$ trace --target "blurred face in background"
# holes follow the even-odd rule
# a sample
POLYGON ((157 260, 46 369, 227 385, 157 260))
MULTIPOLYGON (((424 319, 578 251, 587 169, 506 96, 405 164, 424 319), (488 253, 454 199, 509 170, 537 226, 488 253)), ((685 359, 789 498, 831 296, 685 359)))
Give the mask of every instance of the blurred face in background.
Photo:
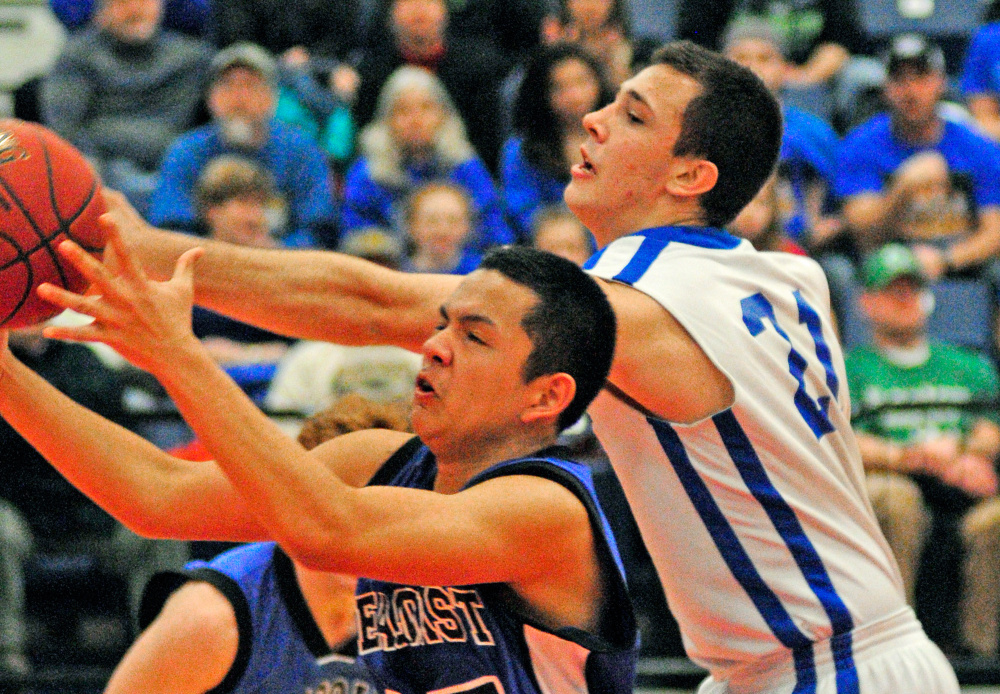
POLYGON ((467 198, 458 191, 445 187, 437 187, 416 193, 409 216, 409 233, 417 249, 416 255, 443 262, 449 261, 459 254, 472 229, 471 211, 467 198))
POLYGON ((390 17, 393 33, 402 46, 417 49, 434 46, 443 41, 448 15, 447 7, 444 0, 396 0, 393 4, 390 17))
POLYGON ((552 253, 582 266, 593 252, 589 233, 582 224, 571 215, 563 215, 546 220, 538 224, 534 234, 534 248, 552 253))
POLYGON ((260 195, 247 194, 234 197, 205 209, 204 216, 212 238, 239 245, 268 248, 276 245, 271 233, 271 220, 267 201, 260 195))
POLYGON ((923 68, 918 65, 902 64, 887 78, 884 89, 885 96, 890 105, 894 121, 906 128, 921 128, 937 122, 936 107, 945 92, 946 83, 945 76, 940 72, 923 68))
POLYGON ((224 70, 216 79, 209 90, 208 106, 211 113, 222 129, 225 141, 238 146, 260 146, 267 137, 268 125, 276 107, 276 97, 274 88, 264 76, 250 68, 237 65, 224 70))
POLYGON ((445 118, 444 108, 425 90, 413 87, 402 90, 392 107, 389 117, 389 127, 394 139, 408 157, 426 155, 432 150, 437 133, 445 118))
POLYGON ((876 339, 880 339, 896 345, 906 346, 924 338, 929 313, 927 297, 929 293, 926 287, 914 277, 899 277, 880 289, 867 289, 860 295, 860 302, 863 310, 871 322, 876 339))
POLYGON ((123 42, 137 44, 148 42, 158 31, 162 14, 163 4, 162 0, 102 0, 95 15, 96 24, 123 42))
POLYGON ((749 38, 738 41, 726 50, 726 57, 754 72, 765 84, 771 91, 777 93, 784 84, 787 64, 784 57, 777 46, 771 42, 763 39, 749 38))
POLYGON ((600 86, 597 76, 585 62, 577 58, 568 58, 555 64, 552 69, 550 77, 550 105, 563 127, 571 128, 580 127, 583 117, 597 107, 600 94, 600 86))

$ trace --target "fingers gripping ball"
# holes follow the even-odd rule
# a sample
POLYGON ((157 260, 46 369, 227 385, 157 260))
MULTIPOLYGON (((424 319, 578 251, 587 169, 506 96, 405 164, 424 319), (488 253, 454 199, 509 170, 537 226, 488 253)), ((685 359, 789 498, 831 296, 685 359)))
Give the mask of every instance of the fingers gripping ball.
POLYGON ((40 283, 48 282, 80 293, 86 288, 87 282, 71 264, 63 261, 56 251, 58 246, 64 239, 72 239, 88 251, 99 255, 104 248, 105 233, 97 222, 104 209, 100 182, 94 170, 78 150, 44 126, 13 119, 0 119, 0 328, 16 328, 35 324, 56 315, 61 309, 39 298, 35 290, 40 283))

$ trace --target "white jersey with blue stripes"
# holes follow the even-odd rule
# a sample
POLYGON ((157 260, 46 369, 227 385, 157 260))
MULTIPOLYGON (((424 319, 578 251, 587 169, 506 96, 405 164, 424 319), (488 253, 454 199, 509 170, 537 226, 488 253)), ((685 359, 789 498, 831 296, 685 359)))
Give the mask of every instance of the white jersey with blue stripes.
POLYGON ((838 691, 853 692, 850 631, 906 610, 900 574, 868 501, 859 451, 850 426, 850 409, 842 353, 830 323, 829 291, 822 270, 812 260, 787 254, 757 252, 751 244, 718 230, 695 227, 663 227, 617 239, 587 263, 587 269, 599 278, 625 283, 652 297, 680 322, 735 387, 734 406, 696 424, 682 425, 649 417, 605 391, 591 408, 595 429, 621 481, 692 658, 710 670, 716 679, 728 679, 788 647, 800 673, 809 673, 814 642, 830 639, 838 669, 838 691))

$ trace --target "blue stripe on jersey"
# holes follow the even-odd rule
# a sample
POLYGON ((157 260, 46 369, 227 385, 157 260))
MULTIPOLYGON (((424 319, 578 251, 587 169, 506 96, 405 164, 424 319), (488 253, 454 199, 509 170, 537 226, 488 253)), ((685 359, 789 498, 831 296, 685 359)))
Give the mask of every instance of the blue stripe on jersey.
POLYGON ((602 257, 609 246, 605 246, 605 247, 599 250, 588 259, 582 266, 584 270, 588 270, 593 269, 602 257))
POLYGON ((677 242, 709 249, 726 250, 734 248, 740 244, 741 240, 721 230, 703 227, 659 227, 639 232, 635 235, 644 237, 639 248, 622 271, 612 279, 631 285, 638 281, 646 272, 666 246, 673 242, 677 242))
POLYGON ((853 620, 845 604, 837 593, 817 551, 806 535, 794 512, 771 482, 749 439, 730 409, 713 417, 713 421, 737 469, 748 488, 763 508, 787 546, 796 563, 830 619, 834 634, 842 637, 831 644, 834 652, 839 694, 853 694, 858 692, 858 683, 851 650, 850 632, 853 628, 853 620))
POLYGON ((650 423, 688 495, 730 570, 753 602, 776 638, 788 648, 803 652, 811 647, 811 640, 798 629, 778 597, 767 585, 756 569, 738 537, 692 464, 682 443, 673 428, 668 423, 649 417, 650 423))
MULTIPOLYGON (((613 279, 633 285, 646 271, 652 263, 669 243, 676 242, 699 247, 720 250, 729 250, 735 248, 741 243, 740 239, 720 229, 705 227, 664 226, 643 230, 630 235, 644 237, 640 247, 623 270, 613 279)), ((596 266, 607 246, 585 262, 583 268, 589 270, 596 266)))

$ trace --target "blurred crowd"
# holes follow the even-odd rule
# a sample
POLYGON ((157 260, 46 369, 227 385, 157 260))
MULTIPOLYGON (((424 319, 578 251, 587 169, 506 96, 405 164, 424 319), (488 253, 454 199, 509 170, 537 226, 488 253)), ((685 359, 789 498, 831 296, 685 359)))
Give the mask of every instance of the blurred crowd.
MULTIPOLYGON (((751 69, 782 101, 785 129, 779 164, 771 180, 725 232, 748 239, 760 250, 813 256, 826 271, 841 339, 847 349, 848 382, 873 505, 901 567, 908 595, 929 633, 949 655, 996 658, 1000 639, 1000 536, 997 306, 1000 272, 1000 1, 975 5, 982 18, 976 30, 942 37, 913 17, 913 32, 876 36, 869 33, 857 0, 538 0, 216 0, 50 0, 50 10, 65 27, 65 42, 55 65, 16 88, 14 116, 42 122, 79 147, 109 186, 122 191, 142 214, 158 226, 254 247, 335 249, 404 271, 468 274, 492 245, 532 244, 583 264, 596 249, 588 231, 562 205, 562 190, 589 134, 583 116, 606 105, 665 39, 698 41, 751 69), (632 31, 638 13, 660 11, 674 12, 676 36, 643 36, 632 31)), ((57 557, 86 555, 94 572, 120 575, 133 605, 151 571, 218 549, 145 540, 129 534, 69 486, 0 422, 7 471, 0 491, 0 672, 25 673, 31 668, 25 588, 37 574, 58 571, 57 557)), ((294 423, 353 393, 383 403, 408 399, 420 357, 392 347, 356 348, 287 339, 197 308, 194 329, 230 373, 263 408, 294 423)), ((156 384, 109 351, 46 341, 35 328, 13 333, 11 345, 21 358, 69 395, 166 448, 184 446, 189 436, 156 384)), ((620 527, 649 654, 682 654, 659 585, 585 419, 567 440, 593 463, 620 527)))

